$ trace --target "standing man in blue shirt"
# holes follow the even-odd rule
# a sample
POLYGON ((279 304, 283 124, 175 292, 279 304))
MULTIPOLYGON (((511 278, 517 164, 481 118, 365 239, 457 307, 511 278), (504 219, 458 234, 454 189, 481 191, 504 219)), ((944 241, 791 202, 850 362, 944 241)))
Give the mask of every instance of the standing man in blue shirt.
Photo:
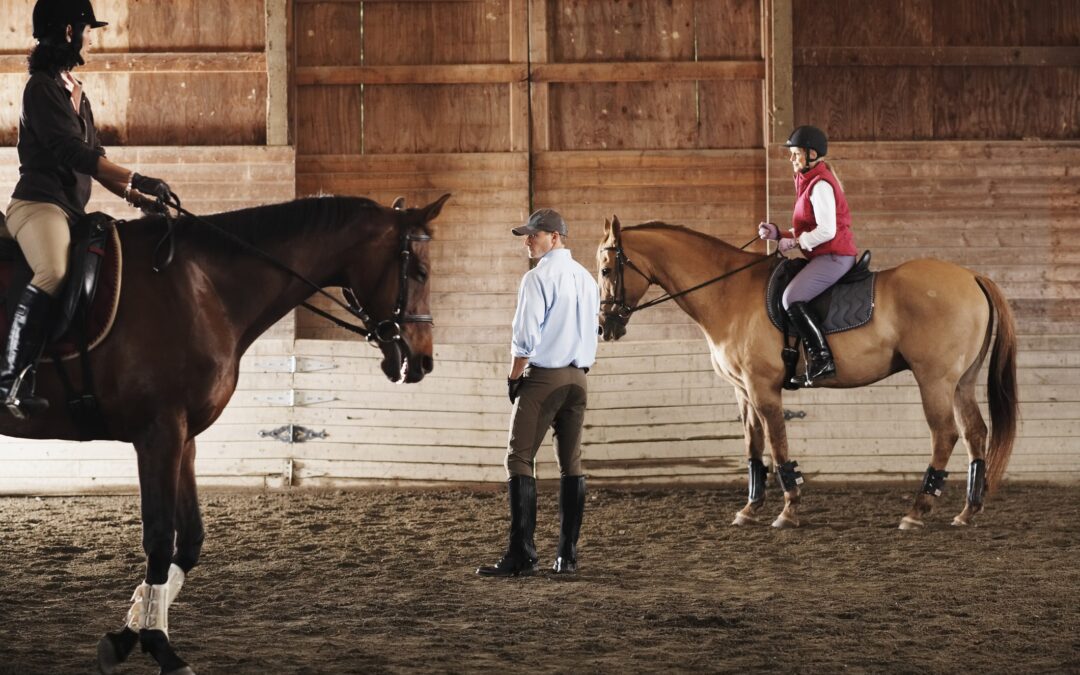
POLYGON ((599 304, 599 288, 588 270, 574 260, 565 245, 567 225, 555 210, 541 209, 533 213, 525 225, 512 229, 514 235, 524 236, 530 259, 539 261, 522 279, 513 323, 512 360, 508 383, 509 397, 513 405, 506 461, 511 517, 509 547, 498 563, 477 568, 478 575, 502 577, 533 574, 539 569, 534 540, 536 519, 535 457, 549 427, 554 429, 554 442, 560 473, 560 541, 553 569, 556 574, 576 572, 576 549, 585 501, 585 479, 581 461, 581 436, 587 400, 586 374, 596 359, 599 304))

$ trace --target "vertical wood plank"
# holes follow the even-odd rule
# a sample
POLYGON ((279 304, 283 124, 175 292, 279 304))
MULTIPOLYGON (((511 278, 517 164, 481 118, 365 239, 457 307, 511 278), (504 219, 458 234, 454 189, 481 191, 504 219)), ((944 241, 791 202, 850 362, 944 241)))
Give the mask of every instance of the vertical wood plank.
POLYGON ((287 41, 288 27, 287 0, 266 0, 266 57, 267 61, 266 144, 275 146, 288 145, 288 66, 287 41))
MULTIPOLYGON (((529 86, 527 82, 510 84, 508 109, 510 130, 510 151, 527 151, 529 140, 529 86)), ((528 0, 507 0, 508 4, 509 43, 508 56, 509 63, 527 63, 529 55, 528 51, 529 41, 529 11, 528 0)))
MULTIPOLYGON (((530 83, 530 91, 529 98, 531 123, 531 153, 550 150, 550 108, 549 87, 548 83, 530 83)), ((549 63, 549 0, 529 0, 529 56, 530 64, 538 64, 549 63)))
POLYGON ((792 0, 771 0, 771 44, 769 50, 769 63, 768 70, 771 75, 769 84, 768 101, 770 140, 773 144, 787 138, 794 125, 792 26, 792 0))

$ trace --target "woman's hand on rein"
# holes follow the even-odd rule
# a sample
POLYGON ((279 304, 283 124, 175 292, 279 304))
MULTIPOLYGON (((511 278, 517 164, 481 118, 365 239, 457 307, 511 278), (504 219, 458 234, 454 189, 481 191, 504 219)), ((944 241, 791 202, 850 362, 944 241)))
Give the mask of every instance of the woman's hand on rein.
POLYGON ((779 242, 778 249, 780 253, 785 254, 790 251, 800 248, 798 240, 794 238, 782 238, 779 242))
POLYGON ((769 222, 761 222, 758 227, 758 235, 760 239, 767 240, 775 240, 780 238, 778 227, 774 224, 769 222))

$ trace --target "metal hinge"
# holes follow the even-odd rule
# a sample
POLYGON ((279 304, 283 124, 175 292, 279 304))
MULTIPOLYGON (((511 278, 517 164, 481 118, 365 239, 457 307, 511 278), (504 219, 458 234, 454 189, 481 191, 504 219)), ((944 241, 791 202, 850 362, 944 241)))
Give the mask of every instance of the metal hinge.
POLYGON ((328 434, 325 430, 316 432, 299 425, 288 424, 272 430, 259 430, 258 435, 264 438, 271 438, 289 444, 305 442, 309 440, 316 439, 327 438, 328 434))
POLYGON ((805 418, 807 414, 802 410, 797 410, 795 411, 787 409, 783 409, 783 416, 785 421, 789 421, 796 418, 801 419, 805 418))

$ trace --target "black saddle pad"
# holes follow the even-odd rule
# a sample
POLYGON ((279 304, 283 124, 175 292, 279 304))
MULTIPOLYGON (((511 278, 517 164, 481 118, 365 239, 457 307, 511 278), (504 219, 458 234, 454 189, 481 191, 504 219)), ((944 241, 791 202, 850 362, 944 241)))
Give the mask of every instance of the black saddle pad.
MULTIPOLYGON (((810 309, 818 320, 824 333, 829 334, 858 328, 871 320, 874 304, 874 284, 877 273, 869 271, 870 251, 866 251, 851 270, 831 288, 810 302, 810 309)), ((766 306, 770 320, 778 330, 783 331, 787 320, 781 301, 783 291, 796 274, 804 268, 808 261, 801 258, 785 258, 774 268, 766 290, 766 306)))

